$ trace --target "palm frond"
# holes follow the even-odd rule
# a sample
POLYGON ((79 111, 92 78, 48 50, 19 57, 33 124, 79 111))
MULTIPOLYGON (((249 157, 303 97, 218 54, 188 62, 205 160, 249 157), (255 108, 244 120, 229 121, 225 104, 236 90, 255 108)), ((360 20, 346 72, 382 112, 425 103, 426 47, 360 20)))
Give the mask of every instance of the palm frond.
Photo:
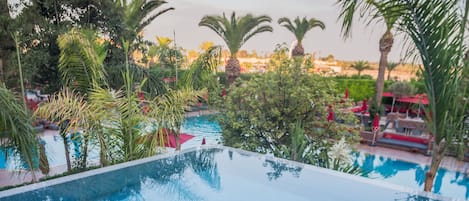
POLYGON ((291 20, 285 17, 278 19, 278 23, 286 28, 295 35, 297 41, 301 44, 302 41, 306 33, 312 29, 316 27, 318 27, 322 29, 325 29, 325 24, 321 21, 314 18, 310 18, 309 20, 305 17, 301 18, 297 17, 293 20, 294 24, 292 24, 291 20))
POLYGON ((100 84, 105 84, 105 72, 102 64, 106 56, 104 45, 97 44, 94 40, 94 36, 78 30, 79 29, 73 29, 65 34, 59 36, 58 41, 59 47, 61 51, 59 61, 59 71, 61 72, 62 78, 66 86, 72 87, 80 92, 85 94, 91 87, 93 83, 100 84))
POLYGON ((467 44, 464 43, 466 35, 465 31, 467 23, 467 14, 469 10, 469 6, 467 4, 462 12, 457 0, 446 1, 438 0, 427 2, 416 0, 401 3, 401 9, 397 11, 399 15, 403 16, 401 24, 402 31, 406 32, 415 45, 413 52, 418 52, 423 66, 423 73, 425 85, 430 103, 430 111, 431 117, 429 121, 429 131, 435 135, 435 142, 438 143, 445 139, 449 144, 455 136, 461 133, 462 124, 466 105, 461 103, 461 97, 458 95, 461 90, 462 73, 468 66, 464 61, 464 54, 467 50, 467 44))
POLYGON ((3 107, 0 111, 0 145, 7 147, 12 147, 14 152, 24 159, 29 167, 33 170, 35 167, 33 162, 38 156, 38 146, 33 126, 32 125, 32 120, 20 101, 15 98, 14 94, 3 86, 0 86, 0 103, 3 107))
POLYGON ((258 16, 254 16, 250 14, 244 15, 246 16, 237 17, 234 11, 229 18, 224 14, 221 16, 204 16, 199 23, 199 26, 203 26, 208 28, 212 30, 224 40, 230 51, 232 57, 235 57, 236 54, 245 42, 246 42, 255 35, 259 33, 266 32, 272 32, 272 27, 269 25, 262 25, 263 23, 267 23, 271 22, 271 17, 264 15, 258 16))

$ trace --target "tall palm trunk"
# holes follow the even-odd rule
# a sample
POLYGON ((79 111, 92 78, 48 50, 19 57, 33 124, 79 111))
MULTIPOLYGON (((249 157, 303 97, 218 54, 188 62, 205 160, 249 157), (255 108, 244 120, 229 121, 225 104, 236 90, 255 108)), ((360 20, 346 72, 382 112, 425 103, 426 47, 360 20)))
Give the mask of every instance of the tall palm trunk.
POLYGON ((176 150, 180 150, 181 149, 180 136, 180 131, 178 130, 179 131, 175 131, 174 134, 176 146, 176 150))
POLYGON ((424 189, 424 191, 429 192, 431 192, 433 185, 434 179, 439 166, 444 156, 446 149, 446 143, 444 139, 439 143, 435 143, 433 149, 433 155, 429 171, 426 174, 424 189))
POLYGON ((292 51, 292 57, 303 56, 304 56, 304 49, 301 43, 302 42, 298 42, 294 49, 292 51))
POLYGON ((230 87, 232 83, 239 77, 240 73, 240 64, 238 60, 235 56, 231 56, 227 63, 226 68, 225 66, 225 71, 227 79, 228 84, 230 87))
POLYGON ((88 149, 89 135, 85 133, 82 134, 83 138, 83 141, 81 153, 82 155, 81 159, 82 159, 80 166, 82 167, 80 167, 83 171, 86 167, 88 155, 88 149))
POLYGON ((389 31, 391 30, 387 30, 381 38, 379 44, 379 49, 381 54, 380 57, 378 74, 376 84, 376 90, 375 99, 377 106, 380 106, 384 88, 384 80, 385 72, 388 61, 387 62, 388 55, 391 50, 393 43, 394 39, 393 38, 393 34, 389 31))
POLYGON ((387 80, 389 80, 387 81, 391 80, 391 72, 392 71, 388 70, 387 80))
POLYGON ((71 171, 71 165, 69 149, 67 136, 68 121, 64 121, 64 122, 60 124, 60 133, 59 133, 63 140, 64 147, 66 160, 67 166, 67 171, 71 171))

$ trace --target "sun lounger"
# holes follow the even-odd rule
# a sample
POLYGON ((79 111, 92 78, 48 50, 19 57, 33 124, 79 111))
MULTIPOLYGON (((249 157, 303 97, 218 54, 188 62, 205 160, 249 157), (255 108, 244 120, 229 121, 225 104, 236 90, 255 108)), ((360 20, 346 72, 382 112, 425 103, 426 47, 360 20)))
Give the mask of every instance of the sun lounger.
POLYGON ((415 152, 419 152, 424 154, 427 155, 429 154, 430 146, 429 148, 430 143, 428 139, 419 137, 400 135, 401 134, 385 133, 381 137, 376 140, 376 144, 382 146, 398 149, 415 152))

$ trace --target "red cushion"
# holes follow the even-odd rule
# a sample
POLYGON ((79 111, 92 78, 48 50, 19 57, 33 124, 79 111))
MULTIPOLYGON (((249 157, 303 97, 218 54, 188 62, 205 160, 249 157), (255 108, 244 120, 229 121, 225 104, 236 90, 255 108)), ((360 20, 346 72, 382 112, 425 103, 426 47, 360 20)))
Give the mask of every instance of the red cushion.
POLYGON ((416 137, 401 135, 398 134, 384 133, 383 136, 384 137, 386 138, 399 140, 411 142, 423 144, 428 144, 428 139, 416 137))

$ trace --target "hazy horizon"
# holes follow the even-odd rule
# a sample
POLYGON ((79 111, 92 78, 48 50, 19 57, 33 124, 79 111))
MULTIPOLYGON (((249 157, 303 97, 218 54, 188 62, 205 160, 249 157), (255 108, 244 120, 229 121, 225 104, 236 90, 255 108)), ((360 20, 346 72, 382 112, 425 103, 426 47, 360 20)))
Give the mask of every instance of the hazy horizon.
MULTIPOLYGON (((379 58, 378 44, 380 36, 385 32, 384 26, 372 25, 365 27, 363 20, 354 24, 352 37, 345 41, 341 34, 341 26, 338 20, 339 8, 334 5, 336 1, 326 0, 293 0, 289 1, 283 0, 239 0, 235 1, 219 0, 168 0, 168 3, 160 8, 174 7, 175 9, 160 16, 144 29, 144 39, 155 42, 155 36, 161 36, 173 38, 173 30, 176 34, 176 45, 188 50, 193 49, 198 50, 201 43, 205 41, 211 41, 218 45, 222 45, 225 50, 226 46, 222 39, 211 30, 205 27, 199 27, 198 24, 201 18, 206 15, 220 15, 224 13, 229 16, 234 10, 238 16, 248 13, 256 15, 269 15, 273 20, 271 24, 274 30, 272 33, 261 33, 251 38, 241 49, 249 51, 256 50, 260 56, 273 51, 275 45, 285 42, 289 45, 295 40, 294 35, 286 29, 278 25, 277 20, 281 17, 295 18, 296 16, 320 19, 325 23, 326 29, 315 28, 307 33, 303 41, 303 45, 306 53, 314 53, 318 57, 324 57, 331 54, 340 60, 367 60, 371 62, 377 62, 379 58)), ((389 57, 389 61, 399 61, 402 47, 397 36, 389 57)))

